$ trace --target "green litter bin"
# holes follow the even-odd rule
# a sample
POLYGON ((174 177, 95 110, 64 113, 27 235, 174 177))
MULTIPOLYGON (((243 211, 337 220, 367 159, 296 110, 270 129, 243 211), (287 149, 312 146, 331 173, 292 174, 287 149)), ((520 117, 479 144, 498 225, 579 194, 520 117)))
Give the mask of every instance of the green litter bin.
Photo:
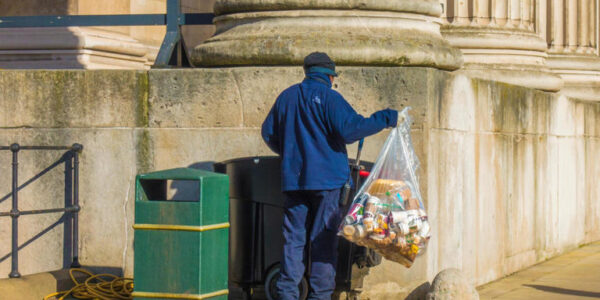
POLYGON ((134 239, 134 299, 227 299, 228 285, 229 180, 226 175, 188 168, 180 168, 138 175, 136 181, 134 239))

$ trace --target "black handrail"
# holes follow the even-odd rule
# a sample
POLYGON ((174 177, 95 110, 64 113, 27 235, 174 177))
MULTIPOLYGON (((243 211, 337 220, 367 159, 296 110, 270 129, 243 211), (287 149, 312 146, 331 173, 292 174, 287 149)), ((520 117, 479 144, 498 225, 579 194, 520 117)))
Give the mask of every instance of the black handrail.
POLYGON ((0 212, 0 217, 10 216, 12 219, 12 238, 11 255, 12 263, 9 278, 16 278, 21 277, 18 268, 18 218, 22 215, 29 215, 62 212, 69 212, 72 219, 72 249, 73 257, 71 267, 80 267, 78 259, 78 214, 80 210, 79 201, 79 154, 83 149, 82 145, 76 143, 70 146, 23 146, 16 143, 9 146, 0 146, 0 150, 10 150, 12 154, 12 209, 8 212, 0 212), (73 161, 73 165, 71 169, 73 176, 73 199, 71 205, 67 205, 63 208, 19 211, 18 206, 18 153, 22 150, 67 150, 72 153, 73 161))
POLYGON ((166 14, 142 14, 100 15, 71 15, 49 16, 18 16, 4 17, 0 16, 0 28, 50 27, 83 26, 153 26, 166 25, 167 31, 156 59, 153 67, 185 66, 189 66, 189 59, 185 47, 183 47, 184 42, 181 33, 181 25, 213 25, 214 14, 210 13, 191 13, 185 14, 181 12, 180 0, 167 0, 166 7, 166 14))

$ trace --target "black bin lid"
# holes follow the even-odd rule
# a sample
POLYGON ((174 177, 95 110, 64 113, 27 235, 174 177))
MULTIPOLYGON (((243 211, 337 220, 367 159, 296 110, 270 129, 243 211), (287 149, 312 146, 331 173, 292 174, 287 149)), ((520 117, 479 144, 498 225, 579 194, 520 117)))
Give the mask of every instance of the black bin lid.
POLYGON ((281 186, 280 169, 281 161, 278 156, 262 156, 258 157, 251 157, 239 158, 215 164, 213 169, 217 172, 227 174, 230 181, 230 197, 248 201, 279 206, 283 206, 283 196, 281 190, 281 186))

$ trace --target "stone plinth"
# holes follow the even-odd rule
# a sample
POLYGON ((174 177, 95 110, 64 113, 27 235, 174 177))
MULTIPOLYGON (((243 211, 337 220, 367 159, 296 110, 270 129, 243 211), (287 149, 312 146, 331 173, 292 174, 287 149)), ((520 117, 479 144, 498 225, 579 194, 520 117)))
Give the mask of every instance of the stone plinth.
POLYGON ((589 0, 583 0, 569 1, 561 0, 548 3, 549 8, 547 17, 550 29, 547 35, 549 59, 548 64, 552 70, 563 78, 566 86, 560 91, 567 95, 587 100, 600 100, 600 60, 597 49, 597 28, 596 5, 595 1, 589 0))
POLYGON ((64 68, 85 69, 143 69, 148 68, 149 59, 147 55, 153 48, 140 43, 126 34, 84 27, 69 27, 67 28, 13 28, 0 30, 0 68, 39 69, 60 69, 64 68))
MULTIPOLYGON (((53 69, 149 69, 153 64, 165 35, 165 26, 103 26, 105 27, 39 28, 21 28, 0 30, 0 68, 15 69, 48 68, 53 69)), ((21 1, 0 1, 0 14, 4 16, 59 15, 145 14, 159 14, 166 12, 166 0, 55 0, 51 1, 29 0, 21 1)), ((198 44, 212 35, 215 26, 209 25, 187 26, 183 28, 188 53, 198 44)), ((181 0, 182 11, 188 13, 211 12, 215 0, 181 0)))
POLYGON ((549 56, 548 64, 555 73, 559 74, 564 81, 565 85, 560 92, 569 96, 590 101, 600 101, 600 59, 596 54, 589 55, 574 53, 550 53, 549 56))
POLYGON ((441 7, 436 0, 418 1, 409 0, 393 1, 374 0, 366 1, 350 1, 336 0, 332 1, 278 0, 247 0, 237 1, 221 0, 216 2, 215 13, 216 36, 195 48, 192 59, 194 64, 200 66, 286 65, 299 65, 307 54, 316 50, 327 52, 339 65, 424 66, 448 70, 458 69, 462 62, 460 51, 453 48, 440 35, 440 19, 441 7))
MULTIPOLYGON (((471 0, 465 1, 445 0, 445 24, 442 29, 443 36, 454 46, 461 49, 464 55, 465 69, 469 75, 490 80, 495 80, 547 91, 559 91, 563 84, 561 78, 553 73, 547 66, 547 44, 536 31, 536 7, 531 0, 471 0)), ((538 19, 538 23, 543 22, 538 19)))

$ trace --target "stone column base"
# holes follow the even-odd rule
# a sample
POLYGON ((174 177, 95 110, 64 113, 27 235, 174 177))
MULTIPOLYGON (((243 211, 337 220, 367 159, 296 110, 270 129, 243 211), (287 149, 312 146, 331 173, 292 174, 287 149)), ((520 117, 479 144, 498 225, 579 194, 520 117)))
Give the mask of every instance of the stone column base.
POLYGON ((546 61, 547 55, 545 41, 533 32, 518 28, 503 28, 492 26, 481 27, 477 26, 450 26, 442 27, 442 33, 453 46, 462 49, 464 61, 464 72, 474 77, 503 82, 553 92, 560 90, 563 85, 562 79, 548 68, 546 61))
POLYGON ((561 76, 564 81, 564 88, 560 91, 567 96, 590 101, 600 101, 600 57, 594 54, 577 54, 573 53, 569 54, 550 53, 547 61, 550 68, 557 74, 561 76))
POLYGON ((215 19, 218 34, 195 48, 192 58, 193 63, 198 66, 288 65, 301 65, 305 56, 314 51, 327 52, 338 65, 407 66, 423 66, 455 71, 462 65, 462 58, 459 50, 451 47, 442 37, 439 32, 440 18, 415 13, 380 11, 329 9, 305 9, 303 10, 291 10, 233 13, 220 16, 215 19))
POLYGON ((66 28, 15 28, 0 30, 0 68, 21 69, 62 69, 66 68, 79 69, 149 69, 149 47, 126 35, 93 28, 77 27, 68 27, 66 28))

